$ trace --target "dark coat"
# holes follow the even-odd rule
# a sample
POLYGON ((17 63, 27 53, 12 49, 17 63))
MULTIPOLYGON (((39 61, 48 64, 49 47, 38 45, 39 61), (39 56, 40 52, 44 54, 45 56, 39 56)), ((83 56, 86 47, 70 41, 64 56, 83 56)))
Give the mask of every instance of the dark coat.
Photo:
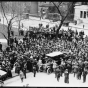
POLYGON ((2 44, 0 44, 0 50, 2 50, 2 44))
POLYGON ((64 79, 65 83, 69 83, 69 72, 67 71, 66 70, 64 74, 65 76, 65 81, 64 79))

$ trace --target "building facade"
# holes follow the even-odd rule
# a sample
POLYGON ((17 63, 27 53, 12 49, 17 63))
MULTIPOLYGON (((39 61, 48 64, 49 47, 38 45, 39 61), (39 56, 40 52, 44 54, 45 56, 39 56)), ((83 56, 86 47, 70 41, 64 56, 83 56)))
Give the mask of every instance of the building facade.
POLYGON ((34 14, 38 15, 38 2, 31 2, 30 10, 30 14, 34 14))
POLYGON ((74 20, 77 21, 77 24, 86 23, 88 23, 88 2, 82 2, 80 3, 75 5, 74 10, 74 20))
POLYGON ((39 2, 35 1, 37 2, 30 2, 29 5, 27 5, 24 12, 26 13, 35 14, 41 15, 41 12, 44 11, 46 12, 48 8, 49 7, 45 5, 49 5, 50 2, 39 2), (42 7, 42 5, 43 5, 43 6, 42 7))

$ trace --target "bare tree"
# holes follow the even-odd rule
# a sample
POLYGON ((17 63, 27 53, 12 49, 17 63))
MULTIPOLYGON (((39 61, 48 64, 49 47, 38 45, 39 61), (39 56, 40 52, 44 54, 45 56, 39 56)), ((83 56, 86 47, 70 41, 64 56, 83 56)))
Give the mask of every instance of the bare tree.
POLYGON ((10 36, 11 36, 11 30, 12 30, 12 27, 14 23, 17 22, 19 23, 18 33, 20 28, 21 28, 20 22, 21 23, 21 20, 24 20, 24 18, 22 18, 22 15, 24 11, 24 6, 25 4, 24 4, 25 2, 0 2, 1 5, 2 13, 3 13, 3 16, 6 20, 7 21, 7 34, 8 34, 8 36, 5 35, 4 33, 0 32, 1 34, 3 34, 3 36, 5 37, 5 39, 7 39, 8 42, 8 46, 10 43, 9 39, 10 39, 10 36), (7 13, 11 13, 11 18, 8 20, 7 15, 6 15, 7 13), (9 10, 7 11, 7 10, 9 10), (5 8, 6 7, 6 8, 5 8), (15 19, 16 18, 16 19, 15 19), (14 19, 15 19, 15 20, 14 19))
POLYGON ((71 11, 75 3, 76 2, 52 2, 53 4, 56 8, 60 16, 60 23, 58 29, 57 27, 56 36, 57 39, 58 35, 59 31, 67 17, 70 15, 70 11, 71 11))
POLYGON ((5 38, 6 38, 9 46, 10 42, 9 40, 10 40, 11 31, 12 27, 11 24, 13 19, 19 16, 17 16, 17 15, 12 17, 10 20, 7 19, 5 11, 3 7, 3 2, 1 2, 1 6, 3 14, 7 22, 7 31, 8 37, 4 34, 2 33, 5 38))

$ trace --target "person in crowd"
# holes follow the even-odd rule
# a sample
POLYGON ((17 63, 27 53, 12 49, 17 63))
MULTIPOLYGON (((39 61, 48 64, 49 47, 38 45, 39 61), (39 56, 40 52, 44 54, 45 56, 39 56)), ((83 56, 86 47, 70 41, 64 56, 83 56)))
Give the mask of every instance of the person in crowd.
POLYGON ((18 73, 19 75, 20 69, 20 64, 21 63, 17 62, 15 64, 15 73, 18 73))
MULTIPOLYGON (((24 34, 24 39, 17 39, 18 43, 17 41, 17 47, 15 49, 11 47, 8 46, 4 51, 1 52, 3 52, 2 59, 3 57, 2 61, 3 65, 2 63, 2 69, 5 71, 7 71, 7 66, 8 68, 6 60, 7 60, 11 63, 9 64, 15 64, 16 62, 16 73, 20 74, 19 73, 19 72, 24 66, 23 62, 25 58, 20 57, 23 55, 27 52, 29 53, 25 55, 27 56, 26 64, 27 62, 27 71, 28 69, 30 73, 33 70, 34 74, 35 77, 36 72, 37 71, 32 68, 38 64, 38 60, 36 61, 33 59, 37 58, 35 59, 40 59, 39 57, 41 57, 41 60, 40 62, 39 60, 39 64, 42 61, 43 66, 45 63, 46 65, 46 60, 44 55, 45 55, 52 52, 56 51, 60 51, 62 52, 64 51, 69 52, 71 53, 67 54, 67 57, 64 57, 66 60, 61 61, 61 66, 60 64, 61 68, 60 66, 61 73, 64 73, 65 75, 64 71, 69 74, 73 72, 74 76, 75 76, 76 73, 78 75, 76 76, 80 79, 81 79, 81 75, 83 72, 85 73, 84 68, 84 67, 88 68, 88 58, 87 60, 88 54, 88 37, 87 35, 84 39, 84 34, 83 32, 79 33, 75 32, 75 31, 70 29, 66 30, 63 29, 59 31, 59 35, 57 39, 55 38, 55 34, 47 33, 47 32, 43 30, 43 34, 39 29, 35 28, 31 28, 29 32, 30 32, 28 36, 25 36, 24 34), (17 52, 16 55, 16 60, 12 59, 14 58, 14 55, 11 56, 10 54, 11 52, 9 51, 13 50, 17 52), (68 71, 65 71, 65 69, 68 69, 68 71), (30 49, 30 52, 27 51, 29 51, 30 49), (70 55, 71 57, 68 56, 70 55), (8 55, 8 59, 7 57, 8 55), (32 59, 31 57, 32 55, 32 59)), ((53 63, 53 66, 51 62, 51 66, 49 63, 51 69, 55 70, 55 67, 53 63)), ((66 78, 69 79, 68 74, 66 74, 66 78)), ((16 42, 16 39, 15 41, 12 39, 13 40, 9 42, 16 42)), ((11 68, 15 67, 11 65, 11 68)), ((85 77, 85 75, 84 74, 84 79, 85 77)), ((56 70, 55 73, 56 75, 56 70)))
POLYGON ((40 58, 38 61, 38 73, 40 70, 42 69, 40 69, 42 64, 42 60, 40 58))
POLYGON ((58 82, 59 80, 61 75, 60 72, 60 70, 61 72, 60 67, 57 67, 56 69, 55 76, 57 79, 58 82))
POLYGON ((77 78, 80 79, 81 79, 82 72, 82 68, 80 66, 78 69, 77 78))
POLYGON ((69 83, 69 73, 67 68, 64 73, 65 78, 64 81, 65 83, 69 83))
POLYGON ((7 74, 7 76, 12 78, 11 66, 8 64, 6 68, 7 74))
POLYGON ((24 76, 23 72, 20 70, 19 74, 21 81, 22 82, 23 82, 24 76))
POLYGON ((36 76, 36 67, 37 69, 36 65, 33 65, 33 72, 35 78, 36 76))
POLYGON ((59 65, 60 71, 60 75, 62 78, 64 70, 62 65, 59 65))
POLYGON ((2 80, 1 75, 0 76, 0 84, 2 88, 4 84, 3 78, 2 80))
POLYGON ((28 63, 24 62, 23 71, 25 78, 26 80, 26 76, 27 64, 28 63))
POLYGON ((87 70, 88 69, 84 68, 83 75, 83 83, 85 83, 86 82, 87 70))
POLYGON ((55 61, 53 61, 53 71, 54 73, 57 65, 55 61))
POLYGON ((2 53, 2 45, 0 41, 0 50, 2 53))
POLYGON ((78 66, 73 66, 75 65, 72 66, 73 70, 74 78, 78 70, 78 66))

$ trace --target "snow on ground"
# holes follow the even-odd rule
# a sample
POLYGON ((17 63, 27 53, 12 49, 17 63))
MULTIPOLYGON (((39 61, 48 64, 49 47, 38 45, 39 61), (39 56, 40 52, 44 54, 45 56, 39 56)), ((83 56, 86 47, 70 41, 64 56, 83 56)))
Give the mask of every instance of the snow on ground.
POLYGON ((83 31, 84 31, 85 35, 88 35, 88 24, 83 24, 83 23, 76 25, 75 25, 71 23, 69 25, 72 29, 73 30, 77 30, 78 32, 83 31), (83 29, 83 25, 85 25, 84 27, 83 29))
MULTIPOLYGON (((29 29, 29 26, 34 27, 38 27, 41 22, 45 28, 48 23, 50 27, 56 26, 54 25, 57 24, 47 19, 41 19, 40 21, 40 18, 30 16, 29 19, 25 19, 21 21, 21 25, 23 23, 26 28, 29 29)), ((13 27, 18 28, 18 22, 13 21, 14 23, 13 22, 13 27)), ((7 22, 5 18, 4 19, 4 23, 6 26, 7 24, 7 22)), ((3 25, 3 18, 1 18, 1 22, 0 23, 2 23, 3 25)), ((8 16, 6 17, 9 19, 12 17, 8 16)))
POLYGON ((42 23, 45 28, 48 23, 49 25, 49 27, 53 27, 57 24, 55 23, 45 19, 38 20, 36 19, 29 19, 27 20, 22 20, 21 23, 23 23, 24 26, 28 28, 30 27, 28 26, 35 27, 39 27, 39 23, 40 25, 42 23))
MULTIPOLYGON (((69 81, 70 79, 69 84, 64 83, 64 74, 62 78, 61 76, 59 83, 56 79, 55 76, 55 74, 53 73, 49 75, 45 73, 37 73, 36 77, 33 77, 33 73, 27 73, 27 79, 24 79, 24 82, 22 83, 19 76, 8 80, 6 82, 5 80, 5 85, 3 85, 7 87, 8 86, 16 86, 14 87, 19 86, 24 86, 28 85, 28 87, 32 86, 30 87, 37 87, 35 86, 40 87, 88 87, 88 83, 87 85, 88 80, 88 79, 87 79, 86 83, 83 83, 81 78, 81 80, 77 80, 77 78, 72 76, 74 75, 72 74, 70 74, 69 81)), ((88 76, 86 77, 88 78, 88 76)))
MULTIPOLYGON (((30 16, 29 19, 25 19, 21 21, 21 25, 23 22, 24 28, 22 29, 27 30, 29 29, 29 26, 34 27, 39 27, 39 24, 42 23, 45 28, 48 23, 49 25, 49 27, 54 27, 54 26, 59 24, 60 22, 59 21, 55 22, 50 21, 52 20, 45 19, 41 19, 40 21, 40 18, 30 16)), ((84 30, 85 35, 88 35, 88 26, 86 23, 84 29, 83 29, 83 25, 85 24, 74 25, 73 23, 70 23, 69 26, 72 27, 72 30, 77 30, 78 32, 82 31, 80 30, 84 30)), ((12 26, 16 28, 18 28, 18 22, 14 22, 12 26)), ((66 27, 62 26, 61 29, 68 30, 68 27, 66 27)), ((7 25, 7 22, 5 18, 4 19, 4 24, 7 25)), ((9 19, 12 17, 10 15, 6 17, 9 19)), ((1 18, 1 22, 0 23, 3 24, 3 18, 1 18)))
POLYGON ((6 49, 7 45, 7 40, 5 39, 0 39, 0 41, 2 44, 2 48, 3 50, 6 49))

